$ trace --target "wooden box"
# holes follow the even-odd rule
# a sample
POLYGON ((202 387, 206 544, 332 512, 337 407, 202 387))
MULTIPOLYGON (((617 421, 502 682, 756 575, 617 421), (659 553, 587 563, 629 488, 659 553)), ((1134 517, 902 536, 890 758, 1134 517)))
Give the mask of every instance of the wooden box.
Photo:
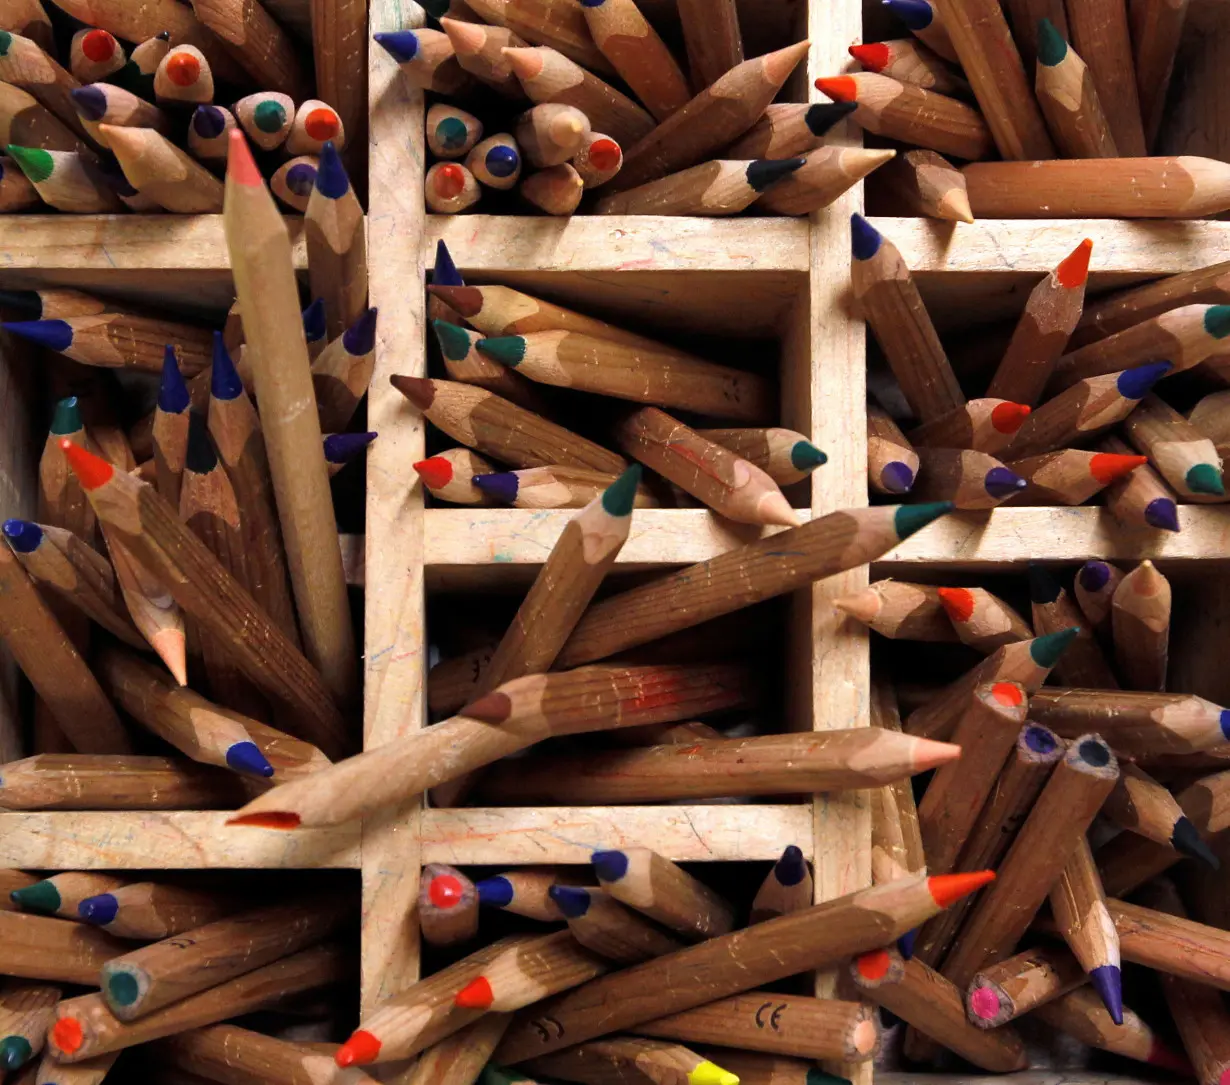
MULTIPOLYGON (((481 593, 526 585, 571 513, 426 507, 411 464, 424 453, 423 424, 387 380, 391 373, 425 373, 424 273, 443 238, 468 281, 506 283, 594 313, 654 326, 774 339, 780 348, 782 423, 809 433, 830 458, 798 501, 813 514, 866 503, 864 325, 849 311, 848 215, 862 205, 858 188, 810 219, 540 218, 424 215, 423 97, 406 87, 385 51, 370 50, 369 254, 372 303, 381 309, 368 424, 381 435, 367 455, 365 741, 369 748, 426 725, 427 597, 443 590, 481 593)), ((418 801, 369 824, 287 834, 222 828, 223 813, 0 813, 0 866, 36 869, 261 868, 331 867, 361 869, 364 901, 362 1001, 368 1009, 418 977, 420 946, 413 908, 421 864, 585 863, 594 847, 640 843, 682 862, 769 860, 796 842, 814 864, 818 899, 840 895, 870 882, 869 809, 860 794, 836 794, 805 803, 596 808, 425 809, 418 801)), ((970 226, 877 217, 873 223, 900 247, 939 323, 948 327, 1018 312, 1031 285, 1086 236, 1093 238, 1093 292, 1230 259, 1230 223, 982 222, 970 226)), ((1230 624, 1230 587, 1219 577, 1230 556, 1230 514, 1225 507, 1187 506, 1182 534, 1144 538, 1120 531, 1099 508, 998 510, 990 516, 949 516, 885 557, 870 574, 937 577, 948 571, 1007 570, 1033 560, 1072 564, 1094 556, 1129 562, 1147 556, 1200 593, 1174 651, 1189 688, 1227 704, 1230 681, 1184 649, 1230 624)), ((218 314, 232 295, 220 217, 99 217, 10 216, 0 248, 0 287, 61 283, 218 314)), ((824 581, 788 600, 785 639, 789 667, 783 726, 798 729, 841 728, 868 724, 869 656, 866 633, 836 615, 830 600, 867 582, 867 569, 824 581)), ((9 340, 0 356, 0 486, 5 516, 31 514, 43 413, 20 348, 9 340)), ((746 532, 699 509, 639 510, 619 564, 625 570, 664 569, 702 560, 745 540, 746 532)), ((864 33, 860 0, 746 0, 743 20, 757 20, 762 4, 812 44, 806 70, 787 89, 792 98, 817 98, 812 79, 847 69, 846 48, 864 33)), ((1208 22, 1216 0, 1192 0, 1201 33, 1194 54, 1210 69, 1230 48, 1230 16, 1208 22)), ((17 756, 13 673, 0 673, 0 763, 17 756)), ((1221 150, 1193 117, 1216 117, 1215 101, 1201 115, 1190 97, 1179 104, 1202 154, 1221 150)), ((371 0, 371 31, 400 29, 398 0, 371 0)), ((1067 1077, 1023 1074, 1019 1080, 1059 1085, 1067 1077)), ((882 1080, 917 1081, 919 1074, 887 1075, 882 1080)))

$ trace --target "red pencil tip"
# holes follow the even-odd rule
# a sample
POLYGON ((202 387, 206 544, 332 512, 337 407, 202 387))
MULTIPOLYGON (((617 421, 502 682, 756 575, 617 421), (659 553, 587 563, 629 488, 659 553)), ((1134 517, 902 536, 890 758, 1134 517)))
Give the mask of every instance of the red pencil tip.
POLYGON ((465 187, 465 174, 462 167, 455 163, 442 163, 437 167, 432 176, 433 186, 437 195, 444 199, 450 199, 459 195, 465 187))
POLYGON ((835 101, 844 102, 857 102, 857 83, 848 76, 816 78, 815 87, 835 101))
POLYGON ((932 876, 928 878, 928 887, 935 902, 940 908, 946 908, 968 894, 972 893, 995 880, 995 872, 990 870, 975 872, 932 876))
POLYGON ((1024 697, 1023 689, 1021 685, 1015 682, 995 682, 991 690, 992 696, 1000 703, 1008 707, 1016 707, 1022 704, 1024 697))
POLYGON ((434 385, 430 379, 418 378, 395 374, 390 377, 390 383, 421 411, 425 411, 430 408, 434 400, 434 385))
POLYGON ((1003 434, 1011 434, 1017 431, 1031 413, 1032 409, 1029 405, 1005 401, 995 406, 991 413, 991 422, 996 431, 1003 434))
POLYGON ((411 466, 423 480, 424 484, 430 488, 438 489, 447 485, 453 479, 453 471, 451 463, 443 457, 435 456, 415 463, 411 466))
POLYGON ((200 63, 196 56, 188 52, 177 52, 168 57, 166 63, 166 73, 171 82, 180 87, 189 87, 195 84, 200 76, 200 63))
POLYGON ((257 827, 287 831, 297 829, 301 823, 301 818, 297 813, 270 811, 237 816, 229 819, 224 823, 228 826, 240 826, 257 827))
POLYGON ((106 484, 114 476, 114 468, 106 461, 73 442, 66 437, 60 440, 60 447, 74 473, 85 490, 92 491, 106 484))
POLYGON ((339 118, 333 110, 328 108, 315 108, 305 118, 304 127, 306 132, 314 140, 321 142, 333 139, 339 131, 339 118))
POLYGON ((354 1032, 335 1054, 335 1063, 342 1068, 371 1063, 378 1057, 382 1044, 375 1036, 361 1029, 354 1032))
POLYGON ((483 1010, 488 1010, 493 1002, 493 994, 489 981, 481 975, 468 984, 455 995, 454 1004, 460 1008, 483 1010))
POLYGON ((1087 280, 1092 244, 1091 239, 1085 239, 1057 266, 1056 273, 1059 284, 1066 288, 1073 288, 1083 286, 1087 280))
POLYGON ((459 715, 491 724, 499 724, 505 722, 512 713, 512 702, 506 694, 493 692, 483 696, 460 710, 459 715))
POLYGON ((84 1040, 83 1030, 79 1021, 72 1017, 64 1017, 57 1020, 52 1029, 51 1038, 56 1047, 65 1053, 71 1055, 80 1049, 84 1040))
POLYGON ((951 620, 962 622, 968 621, 973 612, 975 601, 974 597, 969 590, 962 588, 938 588, 937 593, 944 608, 951 620))
POLYGON ((227 166, 227 178, 238 184, 248 187, 260 186, 263 181, 242 131, 237 127, 230 132, 227 166))
POLYGON ((619 144, 608 138, 598 138, 591 143, 589 149, 589 160, 592 166, 601 171, 606 171, 614 168, 620 163, 622 153, 619 144))
POLYGON ((1137 468, 1148 462, 1146 456, 1099 453, 1094 455, 1090 462, 1089 469, 1093 478, 1105 486, 1129 474, 1137 468))
POLYGON ((856 959, 856 966, 860 976, 873 981, 881 979, 887 974, 891 966, 892 958, 884 948, 863 954, 856 959))
POLYGON ((875 72, 881 72, 890 62, 890 49, 885 43, 865 43, 849 47, 849 53, 866 68, 875 72))
POLYGON ((429 898, 436 907, 443 909, 454 907, 461 903, 465 893, 464 887, 458 877, 448 874, 436 876, 432 879, 428 888, 429 898))
POLYGON ((111 59, 114 53, 116 42, 114 38, 108 31, 99 29, 91 29, 83 37, 81 41, 82 51, 86 57, 92 61, 101 63, 111 59))

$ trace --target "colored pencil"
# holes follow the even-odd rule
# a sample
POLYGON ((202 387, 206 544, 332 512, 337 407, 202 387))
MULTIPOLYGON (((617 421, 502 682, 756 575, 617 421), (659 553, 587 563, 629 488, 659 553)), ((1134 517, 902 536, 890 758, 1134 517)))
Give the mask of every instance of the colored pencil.
POLYGON ((1152 148, 1157 139, 1178 48, 1186 20, 1188 0, 1134 0, 1129 5, 1130 35, 1133 47, 1133 56, 1146 148, 1152 148))
POLYGON ((620 593, 588 609, 556 663, 562 667, 579 665, 732 612, 855 565, 866 563, 951 509, 946 503, 842 511, 819 517, 802 526, 741 547, 643 586, 620 593), (724 591, 700 588, 701 584, 723 583, 724 591))
POLYGON ((177 362, 174 348, 169 345, 165 348, 163 366, 153 425, 154 457, 158 492, 174 507, 178 509, 188 441, 190 396, 177 362))
POLYGON ((920 462, 919 478, 912 490, 913 495, 923 500, 945 500, 953 502, 956 508, 980 510, 993 508, 1020 494, 1027 485, 1026 481, 995 458, 985 453, 966 449, 950 449, 921 447, 917 451, 920 462))
POLYGON ((439 214, 454 214, 466 210, 479 200, 481 194, 474 177, 466 167, 454 162, 438 162, 429 169, 424 181, 427 206, 432 211, 439 214))
POLYGON ((1034 634, 1029 625, 1011 606, 987 590, 980 588, 941 587, 935 590, 940 603, 946 613, 959 640, 985 654, 989 654, 1004 645, 1031 640, 1034 634))
MULTIPOLYGON (((897 152, 891 150, 850 147, 819 147, 803 156, 802 165, 780 180, 770 184, 755 200, 758 210, 788 215, 804 215, 828 206, 860 180, 892 159, 897 152)), ((796 161, 789 158, 780 162, 796 161)))
POLYGON ((239 125, 250 140, 262 151, 272 151, 282 146, 289 135, 294 120, 294 102, 288 95, 263 91, 243 97, 234 103, 232 110, 239 125))
POLYGON ((1136 764, 1126 763, 1121 766, 1121 776, 1103 808, 1103 814, 1119 826, 1168 848, 1203 860, 1216 870, 1219 862, 1173 795, 1136 764))
POLYGON ((18 0, 5 5, 5 26, 36 42, 41 48, 51 51, 55 48, 52 27, 46 11, 38 0, 18 0))
POLYGON ((40 1053, 44 1045, 46 1032, 54 1013, 54 1007, 61 997, 60 987, 32 982, 8 981, 0 991, 0 1067, 10 1072, 15 1072, 40 1053))
POLYGON ((440 31, 424 28, 416 30, 401 30, 374 34, 373 38, 398 64, 411 86, 448 95, 468 96, 478 84, 458 63, 449 37, 440 31))
POLYGON ((19 34, 6 30, 0 38, 0 80, 26 91, 61 122, 77 135, 85 135, 72 102, 71 91, 80 87, 79 81, 60 65, 35 42, 19 34))
POLYGON ((1230 939, 1225 931, 1162 911, 1108 897, 1107 906, 1119 934, 1123 959, 1169 974, 1223 990, 1230 986, 1230 939))
POLYGON ((426 137, 429 150, 439 158, 459 158, 467 154, 482 137, 483 123, 471 113, 446 103, 438 102, 429 107, 426 119, 426 137))
POLYGON ((1159 358, 1170 360, 1174 373, 1191 368, 1224 348, 1222 340, 1230 334, 1230 305, 1188 304, 1145 320, 1128 329, 1064 355, 1057 361, 1055 379, 1058 387, 1067 387, 1078 379, 1107 373, 1159 358))
POLYGON ((310 84, 300 64, 296 45, 260 2, 246 3, 241 0, 193 0, 193 12, 203 25, 214 32, 255 84, 266 89, 284 93, 297 100, 307 98, 310 84))
POLYGON ((879 1043, 879 1030, 873 1010, 859 1003, 761 991, 751 991, 633 1026, 637 1034, 700 1044, 813 1059, 836 1059, 860 1063, 868 1059, 879 1043))
MULTIPOLYGON (((610 186, 618 191, 634 187, 705 161, 751 128, 761 115, 806 53, 810 43, 804 41, 738 64, 700 92, 682 108, 636 142, 620 140, 625 149, 623 169, 610 186)), ((599 129, 619 138, 619 134, 591 114, 591 119, 599 129)))
POLYGON ((6 148, 10 162, 15 163, 45 203, 61 211, 88 214, 115 213, 123 210, 123 204, 107 185, 94 161, 75 151, 52 151, 9 144, 6 148))
POLYGON ((426 418, 449 436, 483 454, 517 467, 535 467, 558 463, 618 474, 628 466, 621 457, 496 395, 479 388, 456 382, 395 375, 390 378, 393 384, 426 418))
POLYGON ((742 62, 744 58, 742 34, 735 0, 720 0, 708 3, 696 0, 683 0, 678 6, 693 86, 698 90, 713 85, 719 78, 742 62))
POLYGON ((868 483, 873 492, 887 496, 907 493, 912 489, 919 470, 919 456, 890 415, 875 404, 867 402, 868 460, 868 483))
POLYGON ((496 908, 543 922, 555 922, 568 918, 555 900, 550 890, 566 876, 554 868, 518 867, 476 882, 480 905, 496 908))
POLYGON ((568 216, 575 212, 584 193, 584 181, 570 162, 535 172, 524 178, 519 189, 520 196, 529 204, 550 215, 568 216))
POLYGON ((154 93, 159 105, 170 107, 213 102, 214 95, 214 82, 211 67, 203 52, 192 44, 180 44, 172 47, 159 61, 154 76, 154 93))
POLYGON ((928 870, 934 873, 949 873, 957 868, 957 862, 1018 740, 1029 703, 1023 688, 1016 682, 996 682, 978 686, 970 696, 953 732, 953 741, 963 750, 960 761, 942 765, 937 771, 918 806, 919 829, 928 870))
POLYGON ((1116 589, 1112 602, 1111 621, 1117 668, 1129 689, 1162 691, 1166 688, 1169 634, 1171 621, 1171 590, 1169 582, 1150 561, 1146 560, 1125 576, 1116 589))
POLYGON ((499 1012, 512 1012, 549 996, 580 985, 609 970, 608 963, 579 944, 567 929, 532 938, 504 950, 484 967, 480 974, 455 993, 453 1001, 460 1008, 499 1012))
POLYGON ((1101 1003, 1096 993, 1088 988, 1078 988, 1040 1006, 1036 1012, 1037 1019, 1050 1028, 1067 1033, 1086 1045, 1170 1071, 1190 1075, 1185 1058, 1173 1051, 1132 1009, 1124 1008, 1118 1021, 1101 1003))
POLYGON ((89 502, 69 466, 59 443, 65 437, 84 446, 86 438, 78 397, 70 396, 56 402, 47 437, 40 457, 39 476, 38 515, 44 522, 73 531, 89 543, 97 538, 96 520, 89 502))
POLYGON ((1090 0, 1067 12, 1072 42, 1087 65, 1116 144, 1123 155, 1131 157, 1147 155, 1129 30, 1126 0, 1090 0))
POLYGON ((905 38, 851 45, 848 51, 867 71, 888 76, 900 82, 914 85, 943 94, 969 97, 972 93, 968 82, 954 71, 950 65, 924 45, 912 38, 905 38))
POLYGON ((1224 460, 1230 456, 1230 395, 1225 392, 1214 392, 1203 397, 1190 411, 1187 416, 1189 422, 1204 436, 1212 440, 1219 456, 1224 460))
POLYGON ((6 212, 23 210, 41 205, 42 201, 33 185, 25 175, 10 162, 6 165, 4 159, 0 157, 0 211, 6 212))
POLYGON ((1037 162, 972 163, 963 170, 973 213, 980 218, 1202 218, 1230 209, 1230 167, 1205 157, 1176 157, 1058 160, 1037 162))
POLYGON ((355 1085, 374 1085, 374 1079, 356 1070, 348 1079, 339 1074, 331 1055, 322 1050, 307 1050, 306 1046, 227 1024, 184 1031, 157 1043, 152 1049, 161 1066, 189 1071, 203 1080, 230 1082, 234 1085, 294 1085, 298 1082, 344 1080, 355 1085))
POLYGON ((1147 463, 1147 457, 1070 449, 1062 449, 1019 460, 1009 460, 1006 466, 1025 479, 1028 485, 1006 503, 1016 505, 1077 505, 1085 503, 1095 494, 1127 477, 1147 463))
POLYGON ((528 43, 507 28, 449 18, 441 18, 440 23, 454 49, 456 60, 463 70, 509 98, 520 99, 525 96, 507 58, 502 49, 525 47, 528 43))
POLYGON ((453 448, 412 465, 427 490, 434 496, 442 500, 465 505, 486 505, 492 503, 485 492, 471 481, 477 475, 488 476, 496 470, 493 465, 467 448, 453 448))
POLYGON ((911 214, 926 216, 946 221, 974 222, 965 190, 963 173, 935 151, 917 149, 900 153, 877 173, 876 177, 905 207, 911 214))
POLYGON ((245 800, 245 792, 234 775, 207 768, 181 758, 143 757, 76 754, 42 754, 5 764, 0 775, 0 806, 13 810, 86 810, 233 809, 245 800))
MULTIPOLYGON (((330 477, 336 476, 347 464, 355 461, 363 451, 378 435, 375 431, 358 433, 325 434, 323 438, 323 449, 330 477)), ((348 584, 353 583, 349 578, 348 569, 348 584)))
POLYGON ((474 345, 481 354, 534 381, 639 402, 654 403, 746 423, 764 421, 771 413, 777 392, 768 378, 721 366, 662 344, 652 353, 569 331, 542 331, 522 335, 480 338, 474 345))
POLYGON ((432 945, 445 946, 471 939, 478 932, 478 896, 473 882, 455 867, 442 864, 427 864, 423 869, 418 892, 417 911, 423 940, 432 945))
POLYGON ((1038 101, 1059 151, 1065 158, 1119 158, 1119 152, 1092 75, 1084 61, 1067 43, 1049 19, 1043 17, 1038 23, 1038 49, 1035 84, 1038 101))
POLYGON ((648 1084, 664 1080, 673 1080, 694 1085, 738 1085, 739 1078, 716 1063, 677 1043, 629 1036, 616 1036, 592 1041, 558 1053, 530 1060, 525 1065, 532 1073, 585 1082, 613 1081, 648 1084))
POLYGON ((473 1085, 483 1071, 494 1049, 511 1023, 511 1015, 490 1013, 484 1015, 472 1024, 441 1040, 423 1053, 403 1085, 473 1085))
POLYGON ((817 467, 827 462, 827 456, 802 434, 795 431, 778 427, 764 428, 702 429, 695 431, 702 437, 726 448, 763 470, 779 485, 788 485, 805 480, 817 467))
POLYGON ((628 964, 635 963, 678 950, 680 943, 664 933, 655 925, 599 890, 573 886, 555 885, 550 888, 550 898, 562 914, 574 939, 583 947, 605 959, 628 964))
POLYGON ((934 586, 887 579, 873 583, 867 588, 834 601, 834 606, 865 624, 874 631, 889 638, 935 642, 952 642, 958 638, 934 586))
MULTIPOLYGON (((507 133, 497 133, 476 145, 466 158, 465 164, 480 184, 499 190, 508 190, 515 187, 521 175, 522 161, 520 151, 513 137, 507 133)), ((439 299, 433 296, 431 300, 438 303, 439 299)))
POLYGON ((536 3, 531 0, 477 0, 466 6, 483 21, 495 26, 506 27, 533 44, 552 48, 591 71, 606 74, 614 74, 614 68, 594 43, 583 13, 578 7, 563 0, 548 0, 544 3, 536 3))
POLYGON ((811 873, 801 850, 796 845, 788 845, 761 884, 752 902, 749 923, 755 923, 799 910, 810 905, 813 899, 813 885, 811 873))
POLYGON ((311 372, 321 430, 327 432, 343 430, 350 422, 368 388, 375 362, 374 356, 377 328, 377 309, 371 308, 364 311, 311 362, 311 372))
MULTIPOLYGON (((101 145, 106 145, 105 137, 100 130, 99 125, 151 127, 165 134, 170 133, 171 119, 159 108, 125 89, 105 82, 95 82, 72 91, 71 96, 78 115, 87 132, 101 145)), ((21 143, 22 139, 14 138, 6 141, 21 143)), ((48 143, 37 143, 41 146, 54 146, 48 143)))
MULTIPOLYGON (((129 33, 122 29, 116 32, 128 40, 140 42, 132 50, 129 61, 134 71, 134 92, 152 96, 153 92, 152 82, 158 65, 171 47, 169 31, 129 33)), ((212 43, 213 39, 199 30, 194 19, 190 22, 200 40, 208 40, 215 51, 215 61, 221 52, 212 43)), ((181 29, 177 34, 178 40, 186 40, 181 29)), ((160 10, 159 15, 168 14, 160 10)), ((166 5, 159 4, 160 9, 166 5)), ((185 14, 177 12, 181 17, 185 14)))
POLYGON ((244 311, 263 313, 264 319, 245 326, 246 340, 256 352, 254 371, 256 394, 261 403, 266 445, 299 619, 307 652, 321 670, 321 677, 339 703, 352 704, 357 692, 358 672, 350 616, 317 415, 299 409, 313 394, 287 232, 241 134, 231 133, 224 220, 238 297, 244 311))
POLYGON ((82 899, 77 906, 77 917, 117 937, 138 940, 159 940, 197 928, 239 910, 234 899, 216 892, 153 882, 137 882, 118 886, 82 899))
POLYGON ((60 1062, 73 1063, 262 1009, 292 995, 324 987, 349 979, 353 970, 341 946, 323 945, 282 958, 159 1009, 129 1023, 115 1018, 101 993, 87 994, 61 1002, 57 1007, 57 1017, 48 1034, 48 1049, 60 1062))
POLYGON ((592 0, 581 7, 595 44, 635 95, 659 122, 684 106, 692 96, 685 76, 669 49, 639 10, 634 0, 592 0))
POLYGON ((1033 289, 1005 354, 988 386, 988 396, 1001 397, 1033 407, 1037 405, 1056 365, 1081 314, 1084 300, 1092 242, 1086 239, 1033 289))
POLYGON ((909 405, 922 422, 927 423, 958 408, 966 402, 914 282, 896 246, 856 213, 851 220, 852 254, 851 274, 854 296, 886 356, 909 405))
POLYGON ((84 28, 74 33, 69 46, 69 68, 74 78, 84 84, 100 81, 124 67, 126 60, 123 49, 113 35, 104 29, 84 28))
POLYGON ((1083 378, 1033 411, 1003 454, 1006 459, 1025 458, 1085 442, 1138 411, 1153 385, 1171 371, 1171 363, 1163 361, 1142 364, 1119 372, 1083 378))
MULTIPOLYGON (((97 515, 108 524, 109 532, 171 592, 185 612, 230 648, 235 663, 264 691, 294 709, 296 727, 329 755, 348 746, 344 725, 319 676, 245 591, 150 486, 119 472, 85 450, 66 442, 68 459, 86 488, 97 515)), ((330 543, 337 546, 335 530, 330 543)))
MULTIPOLYGON (((584 469, 557 465, 497 473, 489 464, 486 469, 466 477, 483 504, 502 504, 520 508, 582 508, 597 497, 614 482, 616 476, 584 469)), ((659 500, 643 486, 638 486, 634 500, 634 508, 659 507, 659 500)))
POLYGON ((67 357, 82 364, 107 368, 131 368, 153 373, 163 373, 166 351, 173 348, 180 370, 191 377, 209 364, 209 333, 206 329, 183 323, 122 312, 104 312, 98 314, 26 321, 4 322, 3 329, 63 354, 67 357))
POLYGON ((929 0, 884 0, 884 6, 894 15, 923 43, 946 60, 956 63, 958 58, 940 12, 929 0))
POLYGON ((81 871, 57 874, 41 880, 29 886, 13 890, 9 895, 11 901, 26 911, 44 915, 57 915, 62 918, 77 919, 77 908, 80 901, 97 893, 110 891, 126 884, 124 879, 105 874, 81 871))
POLYGON ((194 111, 189 126, 187 138, 189 151, 200 160, 217 164, 225 161, 229 140, 229 134, 237 122, 231 110, 212 104, 202 104, 194 111))
POLYGON ((341 823, 456 779, 549 736, 676 721, 731 708, 748 706, 752 701, 748 670, 728 664, 638 667, 599 667, 549 676, 532 675, 509 682, 464 708, 465 714, 392 743, 339 764, 311 781, 298 781, 270 791, 243 808, 230 823, 284 829, 341 823), (646 690, 654 690, 655 703, 647 704, 646 690))
POLYGON ((1105 894, 1087 842, 1082 836, 1075 846, 1061 875, 1050 891, 1050 901, 1056 927, 1090 979, 1091 984, 1115 1024, 1123 1024, 1123 1014, 1119 940, 1107 910, 1105 894))
POLYGON ((1031 717, 1067 738, 1095 726, 1117 750, 1132 756, 1174 752, 1189 752, 1210 748, 1227 742, 1226 731, 1230 731, 1230 711, 1192 694, 1119 690, 1092 690, 1049 687, 1039 691, 1031 701, 1031 717))
POLYGON ((839 122, 854 112, 857 107, 855 103, 775 103, 767 106, 759 119, 724 152, 732 159, 784 159, 803 154, 820 146, 824 136, 839 122))
POLYGON ((223 204, 223 186, 210 172, 153 129, 114 126, 101 124, 99 130, 119 162, 127 179, 138 192, 151 198, 169 211, 188 214, 208 214, 221 212, 223 204))
POLYGON ((967 1015, 971 1023, 982 1029, 994 1029, 1060 997, 1084 984, 1088 978, 1080 964, 1065 945, 1045 944, 990 965, 976 973, 966 993, 967 1015))
POLYGON ((16 310, 26 320, 63 319, 75 316, 96 315, 109 311, 117 311, 115 305, 74 289, 49 287, 36 289, 0 291, 0 307, 16 310))
POLYGON ((1032 564, 1027 569, 1034 629, 1040 634, 1052 633, 1077 626, 1078 632, 1053 669, 1057 679, 1070 686, 1111 689, 1118 689, 1118 683, 1092 631, 1083 624, 1082 614, 1054 574, 1044 566, 1032 564))
POLYGON ((736 924, 733 909, 724 899, 670 860, 646 848, 637 847, 593 852, 592 861, 600 884, 611 897, 690 939, 712 938, 732 930, 736 924))
POLYGON ((1214 444, 1180 414, 1153 393, 1144 398, 1125 422, 1124 431, 1129 442, 1140 452, 1148 456, 1151 464, 1175 492, 1190 501, 1217 501, 1226 497, 1220 457, 1214 444))
POLYGON ((1077 574, 1074 583, 1074 594, 1089 627, 1094 630, 1109 632, 1109 625, 1113 595, 1124 574, 1116 567, 1103 561, 1093 560, 1086 563, 1077 574))
MULTIPOLYGON (((331 339, 354 331, 366 312, 374 323, 374 310, 366 310, 367 272, 364 214, 354 193, 335 146, 327 141, 321 150, 313 191, 305 217, 311 295, 324 301, 327 323, 327 336, 331 339)), ((347 350, 351 355, 370 355, 369 346, 362 350, 347 350)), ((360 336, 366 344, 368 334, 360 336)), ((374 325, 369 334, 374 338, 374 325)))
POLYGON ((532 164, 540 168, 558 165, 568 161, 587 144, 591 136, 590 120, 582 111, 573 106, 556 103, 543 103, 520 115, 515 122, 514 135, 518 145, 532 164))
POLYGON ((567 994, 545 1002, 535 1015, 513 1024, 495 1054, 499 1062, 514 1063, 587 1040, 596 1035, 627 1028, 746 991, 807 968, 822 967, 893 940, 993 877, 989 871, 976 874, 928 878, 917 877, 852 893, 804 911, 770 920, 743 931, 735 931, 593 981, 567 994), (563 1026, 567 1041, 555 1030, 541 1031, 533 1024, 545 1015, 563 1026), (687 974, 693 982, 671 985, 662 980, 672 974, 687 974))
POLYGON ((75 922, 14 911, 0 911, 0 942, 5 948, 5 967, 7 976, 58 983, 97 984, 99 970, 106 960, 124 952, 130 947, 106 934, 75 922))

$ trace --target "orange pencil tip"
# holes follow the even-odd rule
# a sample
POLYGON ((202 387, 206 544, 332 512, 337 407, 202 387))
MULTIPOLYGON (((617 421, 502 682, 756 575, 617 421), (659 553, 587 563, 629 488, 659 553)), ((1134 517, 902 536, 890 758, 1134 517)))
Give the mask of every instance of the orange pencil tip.
POLYGON ((945 908, 995 880, 996 875, 993 870, 932 876, 928 878, 928 887, 935 903, 941 908, 945 908))
POLYGON ((848 76, 816 78, 815 87, 835 101, 842 102, 857 102, 857 83, 848 76))
POLYGON ((361 1029, 354 1032, 335 1054, 335 1063, 343 1069, 355 1065, 363 1065, 373 1062, 378 1056, 383 1044, 372 1034, 361 1029))
POLYGON ((70 1055, 79 1050, 82 1045, 84 1038, 83 1030, 79 1021, 72 1017, 63 1017, 56 1021, 51 1032, 51 1038, 56 1047, 63 1052, 70 1055))
POLYGON ((1056 272, 1059 283, 1066 288, 1076 288, 1084 285, 1087 279, 1092 243, 1091 239, 1084 239, 1058 266, 1056 272))
POLYGON ((498 692, 493 692, 483 696, 460 710, 459 715, 491 724, 499 724, 505 722, 512 713, 512 702, 506 694, 498 692))
POLYGON ((1149 461, 1146 456, 1119 454, 1098 453, 1093 456, 1089 465, 1090 472, 1094 479, 1106 486, 1127 475, 1149 461))
POLYGON ((1003 434, 1011 434, 1016 432, 1023 424, 1033 410, 1029 405, 1006 401, 995 406, 991 413, 991 422, 996 431, 1003 434))
POLYGON ((227 166, 227 178, 245 186, 252 187, 263 185, 263 180, 254 160, 250 149, 242 131, 237 127, 230 132, 227 166))
POLYGON ((992 696, 1000 703, 1008 707, 1016 707, 1022 704, 1024 697, 1023 687, 1017 682, 995 682, 991 690, 992 696))
POLYGON ((301 819, 299 815, 289 812, 269 811, 237 816, 229 819, 225 823, 228 827, 233 825, 283 830, 290 830, 297 829, 301 823, 301 819))
POLYGON ((938 588, 937 593, 944 608, 951 620, 961 622, 967 622, 972 615, 975 603, 974 597, 969 590, 962 588, 938 588))
POLYGON ((483 1010, 488 1010, 493 1002, 493 994, 489 981, 481 975, 468 984, 455 995, 454 1004, 460 1008, 483 1010))
POLYGON ((856 966, 860 976, 873 981, 881 979, 887 974, 891 966, 892 958, 884 948, 863 954, 856 959, 856 966))
POLYGON ((168 57, 166 63, 166 72, 171 82, 180 87, 189 87, 195 84, 200 76, 200 63, 195 56, 187 52, 178 52, 168 57))
POLYGON ((85 490, 92 491, 106 484, 114 475, 114 468, 106 461, 73 442, 66 437, 60 440, 60 447, 74 473, 85 490))

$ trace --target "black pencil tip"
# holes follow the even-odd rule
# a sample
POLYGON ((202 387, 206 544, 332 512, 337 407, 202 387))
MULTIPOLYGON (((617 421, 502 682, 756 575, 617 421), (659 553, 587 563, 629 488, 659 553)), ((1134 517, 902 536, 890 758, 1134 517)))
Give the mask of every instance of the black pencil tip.
POLYGON ((1200 835, 1194 824, 1185 815, 1177 821, 1172 832, 1171 842, 1176 850, 1186 855, 1202 860, 1215 870, 1220 869, 1220 861, 1200 835))
POLYGON ((1062 590, 1062 586, 1056 577, 1046 567, 1031 563, 1028 568, 1028 580, 1031 602, 1037 604, 1051 604, 1055 602, 1062 590))
POLYGON ((746 177, 749 185, 758 192, 763 190, 801 167, 807 161, 801 157, 778 160, 757 160, 750 163, 746 171, 746 177))
POLYGON ((216 453, 208 434, 207 425, 204 415, 197 411, 189 411, 189 428, 185 462, 186 469, 198 474, 207 474, 215 468, 218 462, 216 453))

